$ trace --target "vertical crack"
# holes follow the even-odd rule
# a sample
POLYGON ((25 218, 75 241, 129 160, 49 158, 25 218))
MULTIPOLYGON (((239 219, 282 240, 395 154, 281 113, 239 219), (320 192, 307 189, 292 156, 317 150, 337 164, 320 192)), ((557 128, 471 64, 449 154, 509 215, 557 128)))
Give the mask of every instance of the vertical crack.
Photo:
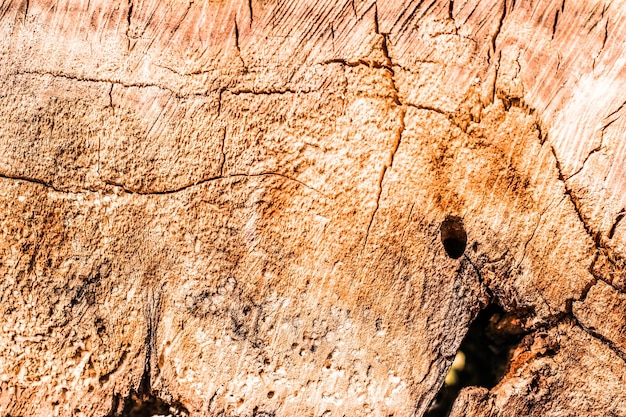
POLYGON ((220 177, 223 177, 223 172, 226 160, 225 148, 225 144, 227 131, 227 127, 225 126, 223 130, 223 134, 221 144, 221 152, 220 173, 220 177))
POLYGON ((565 179, 561 165, 556 153, 554 146, 548 142, 549 143, 550 151, 553 156, 558 175, 558 179, 563 183, 564 187, 564 192, 565 194, 571 202, 579 220, 583 226, 586 232, 592 239, 595 243, 597 248, 599 245, 599 233, 594 232, 588 224, 583 215, 580 206, 580 204, 573 194, 565 179))
POLYGON ((552 31, 551 40, 554 40, 560 16, 563 14, 565 6, 565 0, 563 0, 560 8, 556 10, 552 28, 552 31))
POLYGON ((146 311, 147 329, 145 343, 146 354, 145 357, 144 372, 142 376, 138 391, 139 394, 146 395, 151 392, 151 380, 153 356, 156 345, 156 335, 160 312, 160 306, 161 302, 160 297, 160 293, 155 293, 155 289, 150 289, 147 296, 147 313, 146 311))
POLYGON ((492 87, 492 103, 495 103, 497 96, 497 83, 501 61, 501 52, 498 52, 498 56, 497 61, 495 64, 495 70, 493 82, 492 87))
POLYGON ((602 51, 604 48, 606 44, 608 37, 608 31, 609 19, 607 18, 605 25, 604 31, 604 35, 603 40, 600 51, 602 51))
POLYGON ((612 226, 609 231, 608 238, 611 239, 613 238, 616 231, 617 227, 621 221, 626 215, 626 209, 623 208, 621 212, 617 215, 615 220, 612 226))
POLYGON ((223 98, 223 95, 226 90, 225 88, 221 88, 219 91, 218 98, 217 115, 218 119, 221 115, 222 105, 223 98))
POLYGON ((555 13, 555 15, 552 28, 551 40, 554 40, 555 35, 559 19, 560 10, 557 9, 555 13))
POLYGON ((235 46, 237 50, 238 56, 246 73, 248 72, 248 67, 243 58, 240 46, 239 39, 239 30, 236 17, 235 19, 234 17, 235 33, 235 46))
POLYGON ((379 25, 378 12, 377 1, 375 0, 374 3, 374 16, 375 32, 376 34, 380 34, 379 25))
POLYGON ((109 106, 112 110, 113 114, 115 114, 114 106, 113 103, 113 99, 112 94, 114 86, 114 83, 111 83, 110 90, 109 88, 108 94, 109 102, 109 106))
POLYGON ((375 207, 369 220, 363 248, 366 247, 375 217, 380 205, 380 200, 383 189, 383 184, 387 171, 393 167, 395 156, 399 148, 405 128, 405 121, 406 107, 400 102, 399 90, 395 81, 395 74, 393 69, 393 65, 387 44, 388 40, 387 35, 379 32, 378 12, 377 4, 375 1, 374 6, 374 20, 376 33, 382 36, 381 48, 386 62, 383 68, 388 71, 391 79, 392 97, 394 104, 399 110, 399 124, 398 131, 391 149, 387 163, 383 166, 378 179, 378 184, 375 207))
MULTIPOLYGON (((504 0, 502 4, 502 11, 499 18, 497 27, 495 32, 491 38, 491 43, 488 51, 487 52, 487 62, 490 66, 494 62, 494 74, 492 86, 492 103, 496 102, 497 94, 497 83, 502 56, 501 52, 497 50, 497 40, 503 28, 504 21, 507 16, 508 7, 507 0, 504 0), (497 55, 497 61, 493 62, 497 55)), ((515 5, 515 1, 513 0, 511 6, 512 9, 515 5)))
POLYGON ((162 415, 166 415, 172 417, 185 417, 189 416, 189 411, 183 404, 177 401, 167 402, 161 398, 157 397, 152 390, 151 380, 153 356, 156 348, 156 334, 158 322, 160 318, 161 300, 161 293, 151 288, 146 295, 146 313, 147 328, 145 342, 146 355, 143 373, 137 390, 131 390, 127 397, 125 397, 121 403, 119 395, 114 393, 111 411, 108 417, 142 417, 162 415))
POLYGON ((501 32, 503 25, 505 19, 507 14, 507 0, 503 0, 503 5, 502 12, 499 19, 498 24, 496 31, 492 37, 491 42, 491 47, 488 53, 488 63, 491 64, 491 57, 496 55, 497 47, 497 39, 501 32))
POLYGON ((133 9, 133 5, 132 0, 128 0, 127 5, 128 5, 128 9, 126 18, 127 22, 127 28, 125 33, 127 40, 127 49, 129 53, 132 50, 131 45, 130 33, 133 9))
MULTIPOLYGON (((520 267, 526 256, 528 246, 533 239, 541 223, 544 216, 553 204, 556 199, 553 199, 540 214, 536 224, 530 237, 526 242, 524 246, 522 257, 515 267, 514 270, 520 267)), ((559 205, 565 197, 566 196, 560 198, 559 205)))
POLYGON ((459 26, 458 26, 454 16, 454 9, 455 5, 454 0, 449 0, 448 7, 448 19, 451 21, 454 26, 454 34, 458 36, 459 34, 458 29, 459 31, 459 26))
POLYGON ((396 153, 400 145, 403 132, 405 128, 405 123, 404 118, 406 110, 402 107, 400 113, 400 126, 393 148, 392 148, 388 162, 383 168, 379 176, 378 183, 378 188, 376 198, 376 204, 369 221, 364 244, 364 248, 366 246, 369 238, 369 236, 375 217, 380 205, 380 200, 383 189, 383 184, 386 172, 393 167, 393 164, 396 153))

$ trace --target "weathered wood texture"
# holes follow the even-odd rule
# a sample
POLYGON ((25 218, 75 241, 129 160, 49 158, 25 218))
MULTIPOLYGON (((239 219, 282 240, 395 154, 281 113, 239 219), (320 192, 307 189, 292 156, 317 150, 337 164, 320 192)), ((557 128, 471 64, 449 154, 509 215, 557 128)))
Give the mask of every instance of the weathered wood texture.
POLYGON ((146 390, 199 416, 421 416, 433 400, 473 317, 491 301, 502 306, 526 336, 513 351, 509 371, 494 389, 470 388, 461 393, 452 415, 626 416, 626 220, 626 116, 626 5, 616 1, 256 1, 7 1, 0 4, 0 233, 0 408, 3 416, 101 416, 118 414, 131 391, 146 390), (465 256, 449 258, 440 241, 440 223, 450 215, 462 218, 468 241, 465 256))

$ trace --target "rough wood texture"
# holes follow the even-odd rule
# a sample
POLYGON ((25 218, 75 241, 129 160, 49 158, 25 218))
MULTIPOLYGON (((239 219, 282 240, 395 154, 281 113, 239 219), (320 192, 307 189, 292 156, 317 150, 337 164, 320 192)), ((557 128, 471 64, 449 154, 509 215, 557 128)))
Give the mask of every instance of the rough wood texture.
POLYGON ((3 416, 119 416, 150 396, 174 406, 170 413, 213 416, 421 416, 433 401, 472 320, 487 304, 497 303, 508 313, 503 320, 525 337, 512 350, 508 372, 493 389, 468 388, 460 394, 451 415, 626 415, 626 220, 626 72, 625 67, 626 7, 620 2, 582 1, 344 1, 57 1, 4 1, 0 6, 0 119, 0 275, 0 408, 3 416), (441 242, 440 224, 459 218, 468 239, 464 255, 451 259, 441 242))

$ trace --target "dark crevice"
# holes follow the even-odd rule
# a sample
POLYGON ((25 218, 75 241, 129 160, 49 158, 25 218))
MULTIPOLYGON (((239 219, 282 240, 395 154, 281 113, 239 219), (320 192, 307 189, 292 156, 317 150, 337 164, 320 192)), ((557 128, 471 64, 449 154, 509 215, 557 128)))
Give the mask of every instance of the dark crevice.
POLYGON ((560 10, 557 10, 555 14, 555 15, 553 23, 551 40, 554 40, 555 34, 556 32, 559 19, 559 16, 561 12, 560 10))
MULTIPOLYGON (((488 53, 488 63, 491 63, 491 57, 497 55, 497 40, 502 30, 504 21, 506 17, 507 13, 507 1, 505 0, 503 2, 502 11, 498 23, 498 25, 494 34, 491 39, 491 47, 488 53)), ((496 76, 497 79, 497 73, 496 76)))
POLYGON ((239 30, 237 22, 237 20, 235 17, 234 22, 235 46, 239 57, 239 58, 241 62, 245 73, 249 73, 248 67, 245 61, 244 61, 239 41, 239 30))
POLYGON ((189 411, 179 402, 173 402, 169 403, 151 393, 143 393, 133 390, 130 393, 125 399, 120 399, 119 394, 115 394, 113 398, 113 407, 109 417, 151 417, 159 415, 177 417, 185 417, 189 415, 189 411))
POLYGON ((178 401, 168 402, 157 396, 158 393, 152 390, 150 378, 151 371, 149 358, 147 359, 145 365, 138 389, 136 390, 131 390, 128 396, 122 399, 118 393, 113 396, 112 408, 109 417, 152 417, 161 415, 175 417, 188 417, 189 411, 178 401))
POLYGON ((481 311, 471 325, 448 372, 444 384, 424 415, 426 417, 444 417, 448 415, 455 400, 462 389, 471 386, 483 387, 490 389, 497 385, 508 370, 512 352, 526 333, 521 324, 522 320, 515 314, 506 312, 498 304, 490 304, 481 311))
POLYGON ((129 395, 122 399, 119 394, 114 394, 111 411, 108 417, 149 417, 158 416, 187 417, 190 412, 179 402, 175 401, 169 402, 159 397, 159 393, 152 388, 152 382, 151 377, 154 371, 158 374, 158 366, 154 370, 152 366, 152 359, 155 350, 157 325, 159 320, 159 313, 161 308, 160 293, 150 292, 148 295, 146 317, 147 325, 145 341, 144 340, 145 348, 144 369, 138 387, 130 390, 129 395))
MULTIPOLYGON (((217 90, 199 91, 195 92, 183 93, 167 86, 155 83, 128 83, 118 79, 86 77, 58 72, 53 72, 33 70, 24 70, 4 75, 6 76, 47 76, 80 82, 91 83, 111 83, 124 88, 135 88, 139 89, 154 88, 169 92, 176 99, 185 99, 191 97, 214 97, 215 93, 222 93, 225 91, 233 95, 249 94, 258 95, 308 94, 317 93, 322 89, 306 89, 300 90, 291 88, 287 85, 272 89, 260 90, 245 88, 222 88, 217 90)), ((163 68, 181 76, 187 76, 205 74, 210 71, 196 71, 183 73, 171 68, 156 64, 161 68, 163 68)), ((368 62, 347 63, 344 59, 326 61, 319 63, 322 65, 332 63, 344 63, 349 66, 365 65, 370 66, 368 62)), ((383 68, 383 65, 372 64, 372 68, 383 68)))
POLYGON ((621 211, 617 216, 609 232, 608 236, 609 240, 613 238, 616 231, 617 227, 620 222, 624 217, 626 215, 626 211, 621 211))

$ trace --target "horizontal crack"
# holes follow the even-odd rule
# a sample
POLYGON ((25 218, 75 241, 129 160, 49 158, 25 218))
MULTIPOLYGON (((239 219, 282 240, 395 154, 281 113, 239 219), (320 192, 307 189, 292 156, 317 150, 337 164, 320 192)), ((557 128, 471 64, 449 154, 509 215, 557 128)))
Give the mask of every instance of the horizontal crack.
MULTIPOLYGON (((56 187, 50 183, 43 180, 31 177, 19 175, 6 174, 0 173, 0 179, 4 179, 27 182, 44 186, 58 192, 75 193, 71 191, 65 191, 56 187)), ((96 192, 96 191, 88 189, 81 189, 81 191, 85 191, 96 192)))
MULTIPOLYGON (((118 188, 129 194, 146 195, 162 195, 173 194, 184 191, 193 187, 207 183, 223 180, 237 178, 246 178, 270 176, 277 176, 299 184, 309 189, 326 198, 330 198, 328 195, 313 187, 301 181, 283 174, 275 172, 260 172, 262 173, 244 174, 236 174, 212 177, 181 186, 173 189, 144 191, 140 189, 134 189, 123 184, 114 181, 108 180, 103 181, 104 184, 113 187, 118 188)), ((43 180, 31 177, 25 176, 6 174, 0 174, 0 179, 6 179, 18 181, 23 181, 44 186, 60 193, 76 194, 82 192, 87 192, 98 193, 103 191, 103 188, 81 188, 76 191, 67 190, 63 189, 43 180)))
POLYGON ((245 88, 241 89, 224 90, 234 95, 248 94, 257 95, 271 95, 294 94, 309 94, 322 91, 322 89, 307 89, 299 90, 286 87, 284 88, 273 89, 267 90, 257 90, 245 88))
POLYGON ((118 187, 130 194, 147 195, 164 195, 177 193, 199 185, 226 179, 259 177, 270 176, 277 176, 297 183, 327 198, 331 198, 319 190, 301 181, 283 174, 275 172, 262 172, 260 173, 222 175, 204 179, 172 189, 156 191, 145 191, 131 188, 122 184, 111 181, 105 181, 105 184, 118 187))
POLYGON ((120 86, 126 88, 155 88, 169 92, 176 98, 199 97, 209 97, 213 94, 219 93, 220 95, 226 92, 236 95, 246 94, 261 95, 303 94, 308 94, 322 91, 322 88, 314 89, 304 89, 300 90, 287 87, 264 90, 258 90, 247 88, 238 88, 229 89, 225 88, 204 92, 200 92, 184 94, 164 85, 155 83, 129 83, 116 79, 88 77, 81 77, 74 75, 54 72, 40 71, 19 71, 7 74, 3 76, 20 76, 29 75, 48 76, 81 82, 96 83, 102 83, 120 86))
POLYGON ((316 63, 313 65, 322 65, 339 64, 344 66, 353 67, 364 66, 369 68, 380 69, 386 69, 393 72, 392 66, 388 64, 375 61, 370 61, 363 59, 353 60, 353 61, 345 59, 339 58, 333 58, 316 63))
MULTIPOLYGON (((5 75, 6 76, 23 76, 27 75, 48 76, 81 82, 102 83, 118 85, 127 88, 157 88, 171 93, 179 97, 185 97, 179 94, 171 88, 155 83, 126 83, 117 79, 86 77, 82 77, 74 75, 57 72, 47 71, 19 71, 5 75)), ((202 96, 207 94, 196 93, 191 95, 198 95, 202 96)))

